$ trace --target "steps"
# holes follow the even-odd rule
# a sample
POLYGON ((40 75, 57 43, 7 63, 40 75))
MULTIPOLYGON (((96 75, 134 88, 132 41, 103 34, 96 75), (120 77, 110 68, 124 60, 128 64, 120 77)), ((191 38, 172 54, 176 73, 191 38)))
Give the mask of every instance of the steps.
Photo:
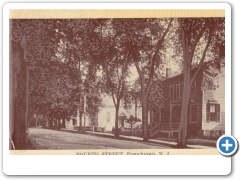
POLYGON ((155 137, 160 133, 168 133, 168 138, 169 138, 173 137, 173 133, 176 132, 178 132, 179 124, 180 123, 162 123, 160 122, 154 125, 150 125, 149 128, 149 136, 150 138, 155 137))

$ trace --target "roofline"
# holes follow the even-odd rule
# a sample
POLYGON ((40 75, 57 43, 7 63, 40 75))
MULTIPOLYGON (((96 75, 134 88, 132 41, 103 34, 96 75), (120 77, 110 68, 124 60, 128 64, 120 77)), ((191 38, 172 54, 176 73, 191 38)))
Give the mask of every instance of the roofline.
MULTIPOLYGON (((183 72, 179 74, 177 74, 175 75, 166 79, 162 80, 162 82, 166 80, 167 80, 180 76, 184 74, 183 72)), ((207 61, 202 64, 205 64, 210 63, 215 61, 213 60, 209 61, 207 61)), ((197 66, 190 70, 193 71, 197 69, 199 65, 197 66)))

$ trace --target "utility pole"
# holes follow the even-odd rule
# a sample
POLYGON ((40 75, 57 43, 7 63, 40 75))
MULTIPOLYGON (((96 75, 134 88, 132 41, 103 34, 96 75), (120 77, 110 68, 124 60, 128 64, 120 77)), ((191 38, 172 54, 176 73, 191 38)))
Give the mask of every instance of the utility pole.
POLYGON ((83 109, 84 121, 84 126, 83 130, 85 133, 86 119, 86 94, 84 91, 84 105, 83 109))
POLYGON ((86 122, 86 96, 87 96, 86 92, 85 77, 86 76, 82 76, 82 79, 81 77, 83 84, 83 99, 84 97, 83 102, 83 117, 84 119, 83 118, 84 123, 83 132, 85 132, 86 122))

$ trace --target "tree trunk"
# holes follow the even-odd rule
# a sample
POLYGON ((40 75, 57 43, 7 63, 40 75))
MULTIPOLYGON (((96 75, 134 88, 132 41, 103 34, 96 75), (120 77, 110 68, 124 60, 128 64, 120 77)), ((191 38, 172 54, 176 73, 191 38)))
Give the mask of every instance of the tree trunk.
MULTIPOLYGON (((28 121, 29 111, 29 69, 30 68, 26 67, 26 107, 25 120, 26 132, 28 132, 29 125, 29 119, 28 121)), ((28 140, 28 133, 26 135, 26 143, 28 140)), ((26 52, 23 53, 26 54, 26 52)), ((26 51, 25 49, 24 51, 26 51)))
POLYGON ((13 66, 12 76, 11 76, 13 84, 11 84, 11 88, 10 92, 13 97, 12 104, 13 116, 11 117, 15 118, 12 120, 13 124, 12 124, 14 128, 12 134, 12 140, 14 145, 17 150, 24 149, 26 149, 26 137, 27 139, 26 128, 26 83, 27 85, 26 78, 26 66, 25 62, 26 56, 26 52, 25 47, 21 49, 21 44, 16 44, 16 48, 11 53, 12 58, 11 59, 13 66), (11 93, 13 92, 14 94, 11 93))
POLYGON ((61 119, 59 118, 57 119, 58 125, 58 129, 61 129, 61 119))
POLYGON ((187 135, 188 113, 188 107, 190 95, 190 91, 191 89, 190 84, 191 78, 190 74, 191 68, 191 63, 189 51, 189 40, 187 36, 185 36, 184 31, 182 37, 183 47, 183 70, 184 73, 183 90, 182 105, 180 121, 178 137, 178 142, 177 146, 181 148, 182 148, 186 147, 187 135))
POLYGON ((116 107, 115 118, 115 137, 118 138, 119 138, 119 134, 118 123, 118 119, 119 109, 120 103, 118 99, 117 102, 115 109, 116 107))
POLYGON ((65 122, 66 118, 65 116, 62 120, 62 128, 66 128, 66 123, 65 122))
POLYGON ((82 131, 82 112, 79 112, 79 131, 82 131))
POLYGON ((184 148, 185 147, 186 147, 187 136, 187 132, 188 116, 188 109, 190 93, 189 86, 183 89, 186 89, 183 92, 183 96, 182 105, 181 114, 179 130, 178 139, 178 147, 184 148))
POLYGON ((37 129, 37 114, 36 117, 35 122, 35 126, 37 129))
POLYGON ((54 117, 50 116, 49 127, 51 130, 53 127, 53 118, 54 117))
POLYGON ((85 132, 86 124, 86 94, 84 94, 84 110, 83 114, 84 118, 83 116, 84 120, 84 123, 83 132, 85 132))
POLYGON ((147 105, 147 101, 145 96, 143 96, 142 101, 142 124, 143 136, 143 140, 146 141, 148 140, 147 123, 148 114, 147 105))

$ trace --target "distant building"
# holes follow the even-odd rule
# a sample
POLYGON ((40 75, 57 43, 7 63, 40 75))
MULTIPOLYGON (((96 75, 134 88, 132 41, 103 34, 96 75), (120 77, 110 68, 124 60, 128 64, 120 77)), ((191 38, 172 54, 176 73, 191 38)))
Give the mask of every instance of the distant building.
MULTIPOLYGON (((77 116, 71 116, 69 120, 65 120, 65 124, 67 129, 72 129, 70 130, 76 129, 74 130, 79 130, 80 123, 80 119, 82 119, 82 128, 84 125, 84 120, 83 115, 82 113, 82 118, 80 118, 80 114, 78 110, 77 112, 77 116)), ((97 126, 96 122, 94 125, 93 125, 89 117, 86 114, 85 126, 89 128, 91 126, 97 126)))
MULTIPOLYGON (((103 95, 102 98, 103 102, 103 106, 99 112, 98 115, 98 127, 102 127, 106 129, 106 131, 112 131, 112 130, 115 126, 115 115, 116 109, 115 111, 115 106, 111 97, 107 95, 103 95)), ((135 106, 133 106, 127 109, 124 108, 123 105, 120 105, 119 112, 119 116, 126 116, 128 119, 131 115, 134 116, 135 116, 135 106)), ((126 123, 125 121, 121 121, 121 118, 119 118, 118 127, 121 128, 130 128, 130 124, 126 123)), ((140 119, 142 119, 141 109, 139 106, 137 109, 137 117, 140 119)), ((133 125, 135 126, 132 127, 136 127, 140 125, 142 123, 140 122, 139 122, 133 125)))

